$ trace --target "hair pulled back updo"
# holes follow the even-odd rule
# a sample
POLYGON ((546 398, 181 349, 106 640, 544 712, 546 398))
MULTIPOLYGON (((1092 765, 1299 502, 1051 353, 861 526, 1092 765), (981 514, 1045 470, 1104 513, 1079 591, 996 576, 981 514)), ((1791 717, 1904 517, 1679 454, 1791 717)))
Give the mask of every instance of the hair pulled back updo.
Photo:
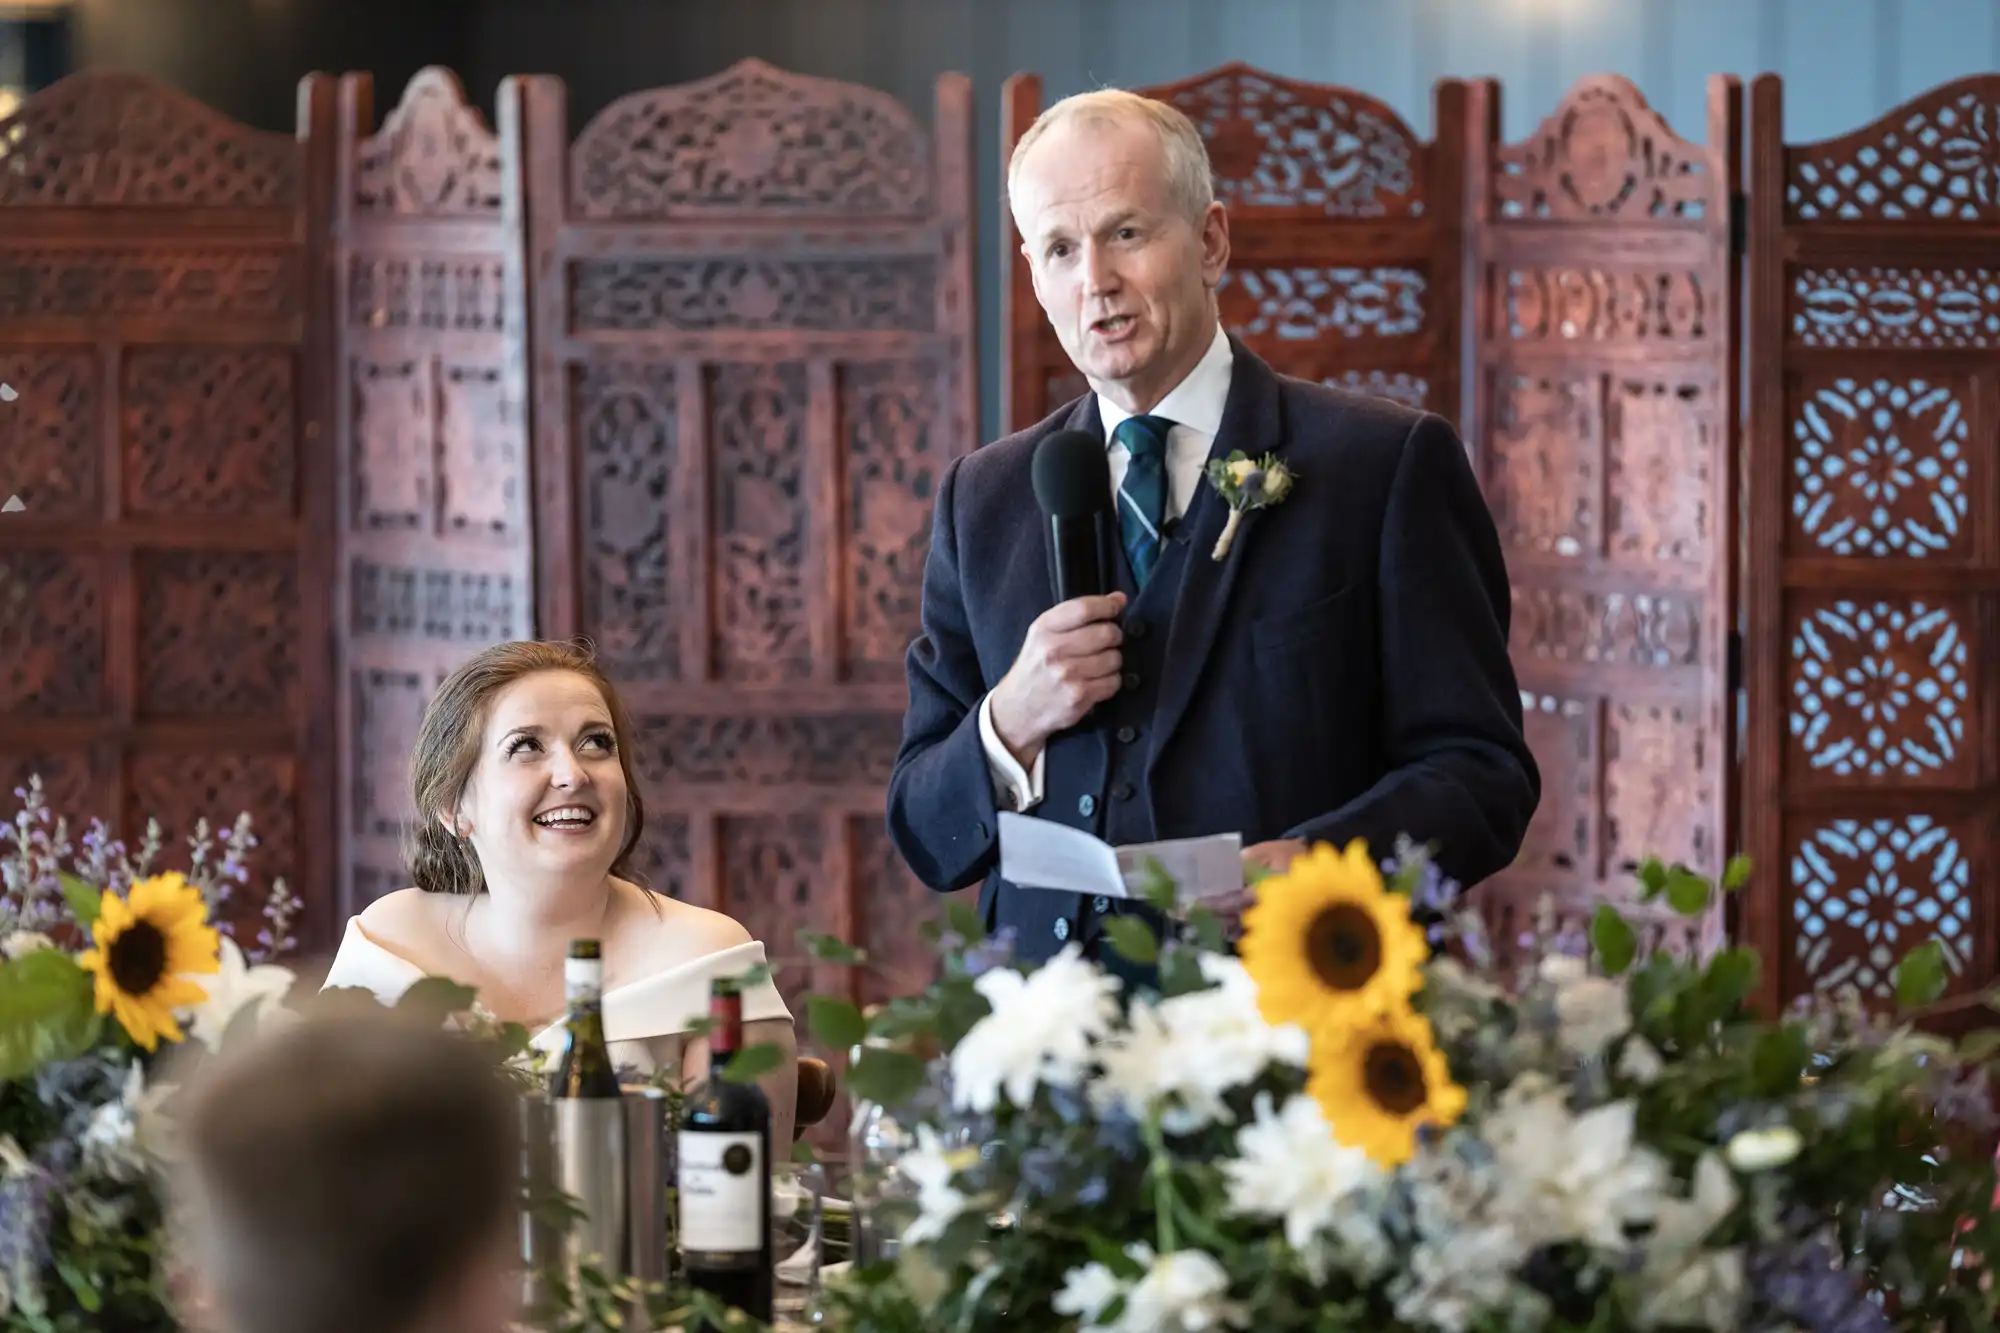
POLYGON ((633 767, 633 723, 620 697, 586 646, 566 642, 514 641, 488 647, 460 666, 440 685, 426 707, 413 748, 410 769, 416 819, 408 837, 407 860, 416 887, 427 892, 472 895, 485 890, 483 870, 472 844, 449 833, 440 820, 454 812, 478 763, 484 729, 497 695, 524 677, 546 672, 570 672, 588 679, 598 691, 611 717, 619 762, 626 784, 626 824, 623 843, 611 870, 617 876, 632 878, 631 858, 643 835, 644 812, 638 779, 633 767))

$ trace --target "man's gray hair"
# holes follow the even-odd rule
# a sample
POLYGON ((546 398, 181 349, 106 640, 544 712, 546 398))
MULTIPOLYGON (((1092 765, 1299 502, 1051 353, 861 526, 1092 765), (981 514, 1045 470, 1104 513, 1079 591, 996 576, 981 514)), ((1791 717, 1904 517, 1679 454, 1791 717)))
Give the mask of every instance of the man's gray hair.
POLYGON ((1027 153, 1044 134, 1058 125, 1073 120, 1095 127, 1135 119, 1153 128, 1161 140, 1171 198, 1191 223, 1198 227, 1215 197, 1212 167, 1201 134, 1186 115, 1168 103, 1120 89, 1102 89, 1068 96, 1043 111, 1017 142, 1009 161, 1006 184, 1010 210, 1015 207, 1017 178, 1027 153))

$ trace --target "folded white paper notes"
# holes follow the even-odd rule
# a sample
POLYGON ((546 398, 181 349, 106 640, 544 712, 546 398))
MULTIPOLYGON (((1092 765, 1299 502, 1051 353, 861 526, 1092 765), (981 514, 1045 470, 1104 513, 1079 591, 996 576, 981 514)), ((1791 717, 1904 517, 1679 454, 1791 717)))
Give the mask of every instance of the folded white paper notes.
POLYGON ((1241 834, 1221 834, 1114 847, 1088 833, 1055 822, 1004 811, 999 813, 1000 875, 1017 886, 1119 898, 1140 898, 1148 861, 1156 861, 1175 884, 1180 905, 1242 891, 1241 834))

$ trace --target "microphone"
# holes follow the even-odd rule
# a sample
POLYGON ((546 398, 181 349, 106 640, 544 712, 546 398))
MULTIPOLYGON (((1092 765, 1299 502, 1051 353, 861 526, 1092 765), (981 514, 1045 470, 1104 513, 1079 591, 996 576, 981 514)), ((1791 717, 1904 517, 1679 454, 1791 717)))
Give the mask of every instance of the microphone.
POLYGON ((1109 469, 1104 443, 1086 432, 1065 429, 1049 435, 1038 444, 1032 462, 1032 479, 1037 502, 1050 526, 1053 542, 1052 581, 1057 602, 1107 593, 1115 587, 1115 516, 1112 506, 1109 469))

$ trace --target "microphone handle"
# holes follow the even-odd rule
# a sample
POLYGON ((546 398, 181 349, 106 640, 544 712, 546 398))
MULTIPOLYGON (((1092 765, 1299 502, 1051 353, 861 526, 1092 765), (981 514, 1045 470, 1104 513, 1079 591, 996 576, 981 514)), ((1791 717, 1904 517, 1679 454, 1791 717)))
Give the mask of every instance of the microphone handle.
POLYGON ((1110 590, 1108 547, 1104 517, 1102 511, 1072 518, 1050 516, 1053 555, 1051 571, 1055 600, 1059 603, 1085 596, 1099 596, 1110 590))

